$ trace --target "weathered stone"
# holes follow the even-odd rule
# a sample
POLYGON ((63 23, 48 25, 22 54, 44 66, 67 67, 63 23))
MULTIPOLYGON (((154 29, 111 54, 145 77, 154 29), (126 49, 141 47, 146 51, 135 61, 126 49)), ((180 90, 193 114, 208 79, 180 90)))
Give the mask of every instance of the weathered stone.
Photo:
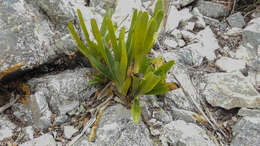
POLYGON ((171 123, 167 124, 163 127, 163 131, 160 137, 161 143, 162 141, 163 146, 173 145, 174 146, 181 146, 179 145, 186 146, 213 146, 217 145, 213 143, 204 130, 196 125, 191 123, 187 123, 181 120, 176 120, 178 121, 172 121, 171 123))
POLYGON ((178 52, 178 61, 183 64, 185 65, 192 66, 198 66, 202 63, 203 59, 203 58, 197 51, 192 48, 193 47, 187 46, 189 47, 184 47, 183 49, 178 52))
POLYGON ((255 146, 260 144, 260 134, 259 136, 260 130, 260 118, 258 117, 243 117, 239 122, 234 125, 232 129, 233 129, 233 137, 232 141, 230 145, 233 146, 255 146))
POLYGON ((75 133, 79 130, 76 129, 72 126, 64 126, 64 137, 68 139, 70 139, 74 133, 75 133))
POLYGON ((212 106, 216 106, 221 107, 227 109, 231 109, 237 107, 258 108, 260 107, 260 95, 255 89, 251 83, 239 72, 233 72, 231 73, 214 73, 206 75, 205 76, 205 77, 207 84, 204 91, 203 90, 203 95, 205 95, 206 99, 212 106))
POLYGON ((181 32, 182 36, 185 41, 189 42, 195 39, 195 37, 196 37, 194 33, 190 32, 191 31, 182 30, 181 32))
POLYGON ((43 135, 30 141, 24 143, 19 146, 38 146, 36 145, 45 146, 56 146, 56 143, 53 137, 53 136, 50 135, 50 134, 47 134, 43 135))
POLYGON ((176 49, 178 46, 178 44, 174 38, 171 38, 167 37, 164 41, 164 43, 167 47, 174 48, 176 49))
POLYGON ((246 61, 250 61, 254 59, 255 58, 257 54, 256 54, 255 50, 251 44, 247 43, 248 44, 243 44, 239 46, 237 50, 233 53, 233 57, 237 59, 242 59, 246 61))
POLYGON ((241 108, 238 113, 239 116, 247 117, 245 116, 252 117, 256 117, 260 118, 260 110, 259 109, 255 109, 241 108))
POLYGON ((5 140, 3 139, 8 138, 12 136, 15 128, 16 128, 16 125, 11 122, 6 115, 1 114, 0 117, 0 141, 5 140))
POLYGON ((256 50, 257 48, 260 44, 260 17, 258 18, 256 18, 250 21, 249 23, 245 28, 242 34, 243 38, 243 42, 246 43, 250 43, 256 50))
POLYGON ((215 39, 215 35, 210 28, 211 27, 206 27, 205 29, 199 32, 196 36, 198 43, 196 44, 191 44, 190 47, 195 50, 197 50, 200 55, 204 57, 205 57, 210 60, 214 60, 216 56, 215 55, 215 50, 220 48, 220 47, 216 38, 215 39))
POLYGON ((30 140, 34 139, 33 138, 34 132, 34 130, 32 126, 29 126, 24 128, 25 138, 29 139, 30 140))
POLYGON ((142 10, 142 5, 141 0, 118 0, 117 5, 115 9, 115 11, 112 17, 112 20, 117 23, 121 23, 122 26, 126 26, 125 27, 127 31, 129 29, 131 24, 131 20, 133 12, 134 9, 141 10, 142 10))
POLYGON ((188 123, 192 123, 196 124, 196 122, 195 115, 197 114, 191 111, 184 110, 176 108, 172 106, 170 110, 171 115, 173 118, 174 119, 178 120, 182 120, 188 123))
POLYGON ((231 15, 227 18, 227 20, 231 27, 241 28, 246 25, 245 24, 244 18, 240 12, 236 12, 238 13, 235 13, 231 15))
POLYGON ((83 145, 90 146, 108 146, 112 145, 116 146, 129 145, 137 146, 138 145, 152 146, 152 140, 150 139, 148 130, 142 121, 141 120, 138 124, 134 124, 133 119, 132 121, 130 110, 118 104, 107 108, 102 114, 99 123, 97 130, 95 142, 90 142, 89 143, 87 139, 82 139, 75 145, 79 146, 83 145))
POLYGON ((204 15, 209 17, 216 18, 227 16, 229 12, 228 8, 220 4, 209 1, 199 0, 197 4, 197 6, 200 12, 204 15))
POLYGON ((14 116, 22 122, 24 123, 31 124, 32 124, 32 112, 31 110, 27 105, 19 103, 15 103, 12 107, 12 109, 14 116))
POLYGON ((188 11, 190 10, 186 8, 181 10, 182 11, 178 11, 176 7, 175 6, 171 6, 169 10, 169 15, 168 15, 166 24, 165 28, 166 32, 170 32, 177 28, 180 22, 183 21, 185 22, 186 21, 192 18, 192 14, 188 11))
MULTIPOLYGON (((57 27, 62 25, 61 21, 63 21, 63 30, 54 30, 54 24, 50 22, 44 14, 32 5, 27 3, 27 1, 23 0, 12 1, 0 0, 0 47, 1 45, 0 62, 3 62, 3 64, 0 68, 0 72, 9 67, 22 62, 25 62, 25 66, 21 70, 31 69, 45 63, 51 62, 55 58, 62 54, 68 54, 73 51, 75 51, 75 47, 73 39, 71 38, 67 28, 67 20, 73 19, 73 17, 66 19, 60 19, 60 21, 56 23, 57 27)), ((51 15, 51 17, 63 17, 63 15, 51 15)), ((53 8, 53 6, 49 8, 53 8)))
MULTIPOLYGON (((92 95, 96 91, 96 87, 88 85, 88 77, 85 73, 90 73, 91 70, 87 68, 81 68, 83 69, 68 70, 60 73, 56 75, 48 75, 44 77, 39 78, 35 78, 28 81, 28 85, 30 86, 31 94, 29 98, 28 103, 29 107, 26 107, 25 109, 29 108, 29 112, 23 114, 20 116, 32 117, 32 122, 39 128, 46 128, 50 125, 50 121, 52 113, 55 113, 57 116, 57 120, 55 120, 56 125, 60 122, 65 121, 67 117, 65 114, 71 111, 75 108, 79 106, 79 102, 84 100, 92 95)), ((15 109, 13 109, 19 113, 22 112, 15 109)), ((19 115, 18 113, 14 115, 19 115)))
POLYGON ((228 72, 239 71, 245 68, 246 62, 242 60, 238 60, 226 57, 222 57, 216 61, 216 66, 220 68, 222 70, 228 72))
POLYGON ((166 106, 168 106, 169 109, 174 108, 182 109, 187 110, 191 110, 189 111, 193 110, 193 106, 187 98, 188 98, 190 97, 186 97, 182 90, 183 89, 178 89, 171 91, 165 94, 164 97, 165 95, 164 102, 166 106))

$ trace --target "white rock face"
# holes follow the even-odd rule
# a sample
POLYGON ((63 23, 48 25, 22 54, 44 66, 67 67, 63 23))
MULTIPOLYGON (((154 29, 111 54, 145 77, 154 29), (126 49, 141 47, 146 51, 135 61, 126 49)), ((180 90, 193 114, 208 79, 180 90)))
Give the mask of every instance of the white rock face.
POLYGON ((180 120, 176 120, 178 121, 172 121, 171 123, 167 124, 163 127, 163 132, 161 136, 160 135, 160 139, 162 142, 163 146, 167 146, 171 145, 176 146, 182 145, 180 146, 214 146, 217 144, 214 144, 203 129, 196 125, 191 123, 185 123, 187 122, 180 120))
POLYGON ((131 23, 131 19, 133 12, 134 9, 141 10, 142 10, 142 4, 140 0, 118 0, 117 5, 117 6, 114 13, 112 17, 113 22, 117 22, 118 24, 122 22, 122 25, 126 27, 126 29, 127 31, 130 27, 131 23))
POLYGON ((53 136, 50 135, 50 134, 47 134, 43 135, 30 141, 24 143, 19 146, 56 146, 56 143, 53 137, 53 136))
POLYGON ((222 57, 216 61, 216 65, 222 70, 228 72, 237 71, 241 70, 245 68, 246 62, 242 60, 238 60, 226 57, 222 57))
POLYGON ((221 47, 218 44, 218 43, 217 39, 216 39, 214 34, 210 28, 211 27, 206 27, 205 29, 199 32, 196 36, 196 37, 198 40, 198 44, 195 45, 193 44, 190 45, 195 47, 193 49, 197 50, 201 56, 208 58, 210 60, 214 60, 216 56, 215 55, 215 50, 221 47))
POLYGON ((175 6, 171 6, 169 12, 168 18, 167 20, 165 29, 167 32, 172 31, 177 28, 180 22, 182 21, 186 21, 190 19, 191 17, 192 19, 192 15, 189 11, 189 9, 183 9, 180 11, 179 12, 175 6))
POLYGON ((64 134, 65 138, 70 139, 74 133, 75 133, 79 130, 76 129, 72 126, 64 126, 64 134))
POLYGON ((258 108, 260 108, 260 95, 246 77, 243 76, 241 72, 234 72, 230 73, 213 73, 205 75, 205 79, 207 83, 205 89, 202 94, 205 96, 207 101, 213 106, 221 107, 227 109, 231 109, 237 107, 258 108))

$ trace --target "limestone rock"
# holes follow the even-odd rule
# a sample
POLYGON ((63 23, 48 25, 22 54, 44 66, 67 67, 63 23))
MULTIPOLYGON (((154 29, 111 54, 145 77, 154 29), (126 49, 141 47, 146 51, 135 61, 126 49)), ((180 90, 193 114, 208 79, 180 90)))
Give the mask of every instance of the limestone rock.
POLYGON ((205 74, 205 78, 207 83, 205 90, 203 91, 203 95, 205 95, 206 99, 212 106, 216 106, 221 107, 227 109, 231 109, 237 107, 258 108, 260 108, 260 95, 249 81, 239 72, 234 72, 230 73, 214 73, 206 75, 205 74))

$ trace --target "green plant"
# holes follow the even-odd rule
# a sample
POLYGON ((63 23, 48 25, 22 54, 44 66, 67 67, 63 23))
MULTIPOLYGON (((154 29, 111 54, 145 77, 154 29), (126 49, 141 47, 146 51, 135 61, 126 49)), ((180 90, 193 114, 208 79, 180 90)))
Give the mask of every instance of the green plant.
POLYGON ((155 39, 162 20, 164 16, 163 7, 163 0, 158 0, 155 7, 154 14, 150 17, 148 13, 146 12, 134 10, 130 29, 129 29, 127 38, 125 41, 125 29, 123 26, 120 30, 119 37, 115 35, 116 28, 111 19, 111 13, 107 13, 104 17, 100 30, 96 23, 95 19, 91 19, 92 32, 96 41, 90 40, 88 31, 87 30, 80 10, 77 10, 80 24, 85 36, 87 47, 77 34, 71 22, 68 23, 69 28, 77 44, 78 50, 88 58, 91 64, 99 73, 94 75, 94 79, 90 82, 94 84, 99 83, 106 83, 110 80, 116 88, 116 92, 124 102, 131 104, 131 111, 134 122, 138 123, 140 119, 141 111, 139 100, 141 95, 148 94, 163 94, 169 91, 165 79, 167 71, 174 65, 174 61, 170 61, 164 64, 161 58, 149 58, 148 54, 155 42, 155 39))

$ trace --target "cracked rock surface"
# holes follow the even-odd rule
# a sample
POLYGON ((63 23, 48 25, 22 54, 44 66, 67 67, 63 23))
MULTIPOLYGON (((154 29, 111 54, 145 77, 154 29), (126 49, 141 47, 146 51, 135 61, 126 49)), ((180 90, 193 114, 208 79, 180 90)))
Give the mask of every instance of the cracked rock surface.
MULTIPOLYGON (((179 88, 163 95, 153 96, 146 95, 141 97, 142 119, 137 125, 133 123, 130 110, 115 99, 102 113, 96 131, 96 136, 93 142, 87 141, 91 130, 90 127, 73 145, 78 146, 84 145, 89 146, 111 145, 124 146, 150 146, 155 145, 172 146, 224 146, 228 145, 235 146, 259 146, 260 104, 260 19, 257 12, 253 13, 250 17, 241 12, 230 14, 228 7, 216 1, 197 0, 173 0, 167 7, 167 18, 161 28, 156 42, 150 54, 154 57, 162 56, 166 62, 170 60, 175 60, 175 66, 168 72, 166 81, 176 83, 179 88)), ((91 109, 99 103, 91 98, 100 93, 101 89, 88 83, 93 72, 87 60, 78 53, 73 40, 67 27, 67 21, 73 21, 76 31, 80 32, 76 12, 77 8, 81 10, 88 30, 91 30, 90 19, 95 17, 98 26, 101 26, 102 19, 108 7, 115 10, 111 20, 120 27, 125 26, 127 33, 130 26, 132 12, 135 8, 139 10, 147 10, 151 15, 155 4, 155 0, 39 0, 0 0, 0 109, 17 97, 20 98, 12 106, 0 113, 0 145, 17 145, 28 146, 39 145, 50 146, 55 145, 62 146, 67 144, 81 132, 85 125, 92 117, 91 109), (19 70, 9 68, 22 62, 26 64, 19 70), (1 76, 5 70, 10 70, 9 74, 2 79, 1 76)), ((94 38, 90 32, 90 39, 94 38)))

